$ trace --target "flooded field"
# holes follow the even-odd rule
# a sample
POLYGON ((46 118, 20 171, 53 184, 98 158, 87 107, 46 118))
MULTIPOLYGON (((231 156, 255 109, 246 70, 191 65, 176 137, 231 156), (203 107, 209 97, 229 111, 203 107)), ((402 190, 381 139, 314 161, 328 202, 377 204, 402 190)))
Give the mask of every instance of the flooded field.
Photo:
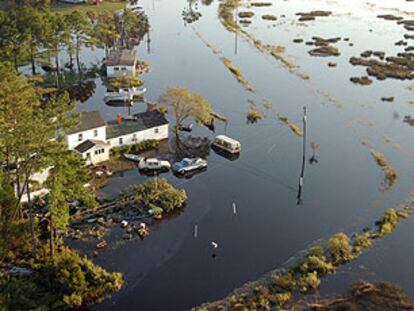
MULTIPOLYGON (((240 141, 242 145, 241 157, 231 161, 211 151, 207 158, 209 165, 207 170, 188 179, 180 179, 169 173, 164 175, 173 185, 186 189, 189 199, 183 212, 152 227, 148 239, 112 244, 94 260, 109 270, 122 271, 127 281, 123 290, 94 309, 99 310, 187 310, 204 302, 221 298, 234 289, 278 267, 317 241, 322 241, 339 231, 352 233, 372 224, 385 210, 406 200, 413 192, 414 129, 405 119, 413 114, 413 61, 409 60, 401 78, 385 64, 352 65, 351 57, 387 63, 386 58, 409 52, 414 40, 410 22, 414 15, 414 3, 403 1, 330 1, 308 0, 271 1, 261 5, 254 1, 240 1, 234 8, 234 20, 222 14, 224 1, 190 1, 143 0, 141 4, 149 18, 150 32, 137 48, 138 58, 151 64, 151 71, 143 76, 147 90, 147 100, 154 101, 170 85, 184 86, 205 96, 212 104, 214 110, 227 118, 227 124, 217 120, 215 133, 198 125, 190 135, 212 139, 215 134, 225 134, 240 141), (307 145, 315 141, 318 162, 310 164, 311 148, 307 148, 302 195, 299 205, 297 198, 302 158, 302 113, 304 105, 307 109, 307 145), (248 111, 259 111, 261 117, 255 123, 247 122, 248 111), (211 240, 220 244, 216 257, 212 257, 211 240), (384 19, 377 15, 393 15, 384 19)), ((320 293, 336 293, 347 287, 347 281, 367 275, 371 279, 387 279, 400 285, 414 299, 413 260, 413 219, 407 219, 397 230, 352 264, 344 266, 338 273, 322 281, 320 293)), ((100 110, 106 119, 114 119, 118 113, 127 114, 129 108, 106 106, 102 100, 106 89, 100 79, 94 79, 93 95, 78 105, 78 110, 100 110)), ((114 175, 100 194, 105 197, 113 197, 128 186, 148 179, 134 169, 114 175)), ((88 63, 99 63, 105 52, 99 50, 83 50, 82 60, 88 63)), ((145 111, 145 103, 136 103, 130 112, 145 111)))

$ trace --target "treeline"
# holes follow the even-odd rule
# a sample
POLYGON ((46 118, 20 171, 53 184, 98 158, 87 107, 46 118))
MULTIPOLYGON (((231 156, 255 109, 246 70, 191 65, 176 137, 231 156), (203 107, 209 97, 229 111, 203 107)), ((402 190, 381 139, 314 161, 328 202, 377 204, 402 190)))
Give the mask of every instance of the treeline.
POLYGON ((74 112, 75 105, 70 101, 67 94, 44 96, 46 90, 40 86, 42 82, 39 76, 26 78, 20 74, 9 64, 0 64, 0 264, 0 310, 43 310, 79 308, 103 299, 110 293, 119 289, 122 285, 122 275, 115 273, 109 273, 64 245, 64 240, 69 226, 70 202, 79 202, 83 208, 94 208, 96 204, 93 190, 85 186, 89 182, 91 177, 82 158, 73 151, 68 150, 62 136, 56 136, 56 133, 62 133, 77 124, 77 116, 74 112), (34 198, 32 191, 34 173, 49 171, 44 186, 48 194, 42 199, 34 198))
POLYGON ((97 48, 104 48, 106 53, 116 46, 131 48, 139 42, 148 30, 148 19, 143 12, 136 13, 127 9, 117 12, 110 12, 106 11, 99 13, 92 11, 86 13, 76 10, 68 14, 52 12, 48 6, 42 6, 38 8, 30 6, 24 6, 17 8, 0 12, 0 61, 12 63, 17 71, 21 65, 31 64, 32 74, 36 74, 36 67, 38 63, 45 65, 48 69, 58 72, 62 69, 58 57, 63 50, 68 54, 68 61, 65 65, 68 69, 73 69, 75 58, 78 71, 81 72, 81 65, 80 54, 82 47, 97 48))

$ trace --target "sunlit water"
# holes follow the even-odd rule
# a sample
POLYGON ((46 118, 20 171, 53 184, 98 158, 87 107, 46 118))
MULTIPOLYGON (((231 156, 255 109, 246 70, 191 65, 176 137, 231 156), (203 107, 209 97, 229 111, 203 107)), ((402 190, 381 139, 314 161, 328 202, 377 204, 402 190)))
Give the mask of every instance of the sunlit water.
MULTIPOLYGON (((273 7, 248 9, 256 13, 252 23, 246 30, 265 43, 285 46, 287 57, 311 77, 307 82, 292 74, 273 58, 260 52, 240 35, 227 32, 217 18, 217 1, 208 6, 197 4, 202 16, 195 24, 185 25, 181 18, 182 9, 189 7, 185 1, 145 0, 142 4, 151 21, 150 44, 145 41, 138 47, 139 58, 151 63, 151 72, 144 76, 148 100, 155 100, 168 86, 179 85, 204 94, 215 110, 229 118, 228 127, 216 121, 216 133, 224 133, 241 141, 243 150, 239 159, 231 161, 210 152, 208 170, 188 180, 164 175, 173 184, 186 190, 189 200, 184 212, 151 228, 151 235, 144 241, 132 241, 104 251, 95 260, 110 270, 124 272, 126 286, 111 299, 95 308, 101 310, 184 310, 203 302, 223 297, 236 287, 282 265, 290 258, 316 241, 325 239, 339 231, 350 233, 371 225, 386 209, 404 200, 412 191, 414 145, 412 141, 414 129, 402 122, 403 116, 412 113, 412 91, 406 89, 410 81, 376 81, 369 87, 356 86, 349 81, 349 77, 365 75, 365 68, 352 66, 347 60, 368 49, 384 51, 392 55, 402 50, 393 43, 401 40, 405 30, 394 22, 377 19, 376 14, 391 13, 407 16, 414 10, 414 3, 402 1, 369 1, 373 6, 360 1, 274 1, 273 7), (297 206, 296 199, 301 160, 301 138, 293 134, 287 126, 277 120, 276 113, 281 113, 301 127, 302 106, 308 108, 308 141, 318 142, 319 163, 306 166, 302 205, 297 206), (313 47, 291 43, 295 37, 310 40, 312 36, 333 37, 350 37, 350 42, 337 42, 341 57, 313 58, 306 52, 313 47), (366 137, 371 145, 382 152, 399 173, 398 184, 386 193, 379 191, 384 174, 371 157, 368 147, 361 144, 358 135, 366 137), (221 62, 219 56, 229 57, 258 92, 254 95, 246 92, 221 62), (331 17, 319 17, 313 22, 298 25, 296 13, 320 9, 334 11, 331 17), (253 99, 257 107, 265 113, 265 119, 254 125, 246 125, 246 113, 249 107, 248 99, 253 99), (213 239, 220 244, 216 259, 211 257, 210 243, 213 239), (222 53, 217 56, 201 41, 196 32, 222 53), (261 14, 273 14, 279 18, 276 22, 262 21, 261 14), (395 96, 395 103, 385 103, 379 99, 384 96, 395 96), (271 109, 264 108, 262 98, 274 104, 271 109), (337 68, 327 68, 329 60, 337 63, 337 68), (193 228, 196 223, 199 229, 198 237, 194 237, 193 228), (233 201, 237 207, 237 215, 233 215, 233 201), (406 12, 395 12, 395 6, 406 12), (384 136, 390 137, 392 142, 386 142, 384 136)), ((356 262, 369 267, 379 276, 403 283, 405 289, 414 299, 414 282, 409 276, 412 271, 412 220, 406 220, 402 228, 356 262)), ((105 88, 97 78, 95 94, 86 102, 78 105, 79 110, 100 110, 107 120, 114 118, 118 112, 125 114, 127 109, 106 106, 102 100, 105 88)), ((102 191, 104 195, 113 196, 129 185, 146 180, 135 169, 116 175, 102 191)), ((105 54, 100 50, 84 51, 83 60, 88 63, 100 61, 105 54)), ((215 134, 204 128, 197 128, 194 134, 212 138, 215 134)), ((342 289, 342 283, 334 280, 328 282, 330 292, 342 289)), ((145 110, 144 103, 132 107, 132 113, 145 110)))

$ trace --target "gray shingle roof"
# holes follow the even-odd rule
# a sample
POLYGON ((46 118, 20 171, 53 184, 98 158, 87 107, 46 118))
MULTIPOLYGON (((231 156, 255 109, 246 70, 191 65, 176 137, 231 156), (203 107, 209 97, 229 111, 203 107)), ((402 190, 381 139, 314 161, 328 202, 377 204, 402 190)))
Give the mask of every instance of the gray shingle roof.
POLYGON ((135 120, 125 120, 123 119, 121 124, 119 124, 115 121, 108 122, 106 130, 106 135, 107 139, 111 139, 117 137, 133 133, 147 129, 163 125, 168 124, 168 122, 162 113, 156 110, 139 113, 134 115, 135 120))
POLYGON ((102 141, 96 140, 87 140, 75 147, 75 150, 79 152, 79 153, 83 153, 97 145, 108 146, 109 146, 108 144, 102 141))
POLYGON ((106 124, 99 111, 83 111, 81 112, 80 113, 80 117, 79 124, 74 128, 67 133, 71 134, 80 132, 100 127, 105 126, 106 124))
POLYGON ((112 50, 108 56, 106 61, 106 65, 109 66, 126 65, 133 66, 136 60, 136 51, 134 50, 128 50, 124 49, 122 50, 112 50))

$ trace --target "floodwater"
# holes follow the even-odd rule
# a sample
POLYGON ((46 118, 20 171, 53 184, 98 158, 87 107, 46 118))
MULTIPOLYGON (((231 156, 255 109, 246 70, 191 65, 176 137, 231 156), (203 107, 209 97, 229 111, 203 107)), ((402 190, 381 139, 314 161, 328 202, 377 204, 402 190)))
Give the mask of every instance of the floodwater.
MULTIPOLYGON (((376 18, 377 14, 391 13, 408 17, 414 13, 414 3, 402 1, 335 1, 301 0, 274 1, 271 7, 242 9, 255 11, 251 25, 244 29, 266 44, 281 45, 286 48, 285 56, 311 77, 306 81, 288 71, 280 62, 261 52, 241 35, 228 32, 217 18, 219 2, 194 2, 191 7, 202 15, 197 22, 185 24, 181 13, 189 8, 187 1, 143 0, 141 4, 148 15, 151 27, 149 35, 138 47, 139 58, 151 63, 151 72, 143 76, 148 100, 155 100, 170 85, 180 85, 203 94, 211 103, 214 110, 227 117, 228 125, 216 121, 216 134, 224 133, 239 140, 243 146, 240 158, 231 161, 210 151, 208 170, 188 179, 179 179, 170 174, 163 174, 173 185, 186 189, 189 199, 183 212, 150 228, 151 232, 147 239, 122 243, 101 253, 95 260, 109 270, 124 272, 126 286, 110 299, 94 308, 98 310, 186 310, 203 302, 223 297, 233 289, 278 267, 316 241, 326 239, 337 231, 358 232, 378 219, 385 209, 400 203, 413 191, 414 128, 402 122, 403 117, 413 112, 412 91, 407 89, 411 82, 394 80, 374 81, 371 86, 357 86, 348 81, 350 77, 365 75, 365 67, 353 67, 348 60, 366 50, 381 50, 392 56, 403 48, 393 45, 407 32, 397 23, 376 18), (307 139, 318 144, 318 164, 306 164, 302 203, 297 206, 297 194, 302 152, 302 139, 276 118, 279 112, 301 127, 302 110, 305 105, 308 113, 307 139), (338 57, 317 58, 307 55, 312 46, 291 43, 294 38, 310 40, 312 36, 351 38, 336 44, 342 54, 338 57), (370 146, 382 152, 399 174, 398 183, 388 191, 381 191, 383 173, 370 154, 370 146), (220 60, 222 56, 229 58, 256 90, 256 94, 246 92, 220 60), (334 14, 306 23, 298 23, 295 13, 329 9, 334 14), (264 114, 264 119, 255 124, 246 124, 246 113, 251 105, 250 98, 264 114), (272 14, 279 18, 275 22, 261 20, 262 14, 272 14), (217 241, 219 245, 216 258, 212 258, 211 241, 217 241), (395 96, 395 102, 381 102, 380 97, 395 96), (215 55, 199 37, 221 52, 215 55), (265 109, 263 100, 271 101, 273 108, 265 109), (336 62, 338 67, 328 68, 328 61, 336 62), (194 225, 198 225, 198 236, 194 236, 194 225), (237 208, 237 215, 233 214, 233 203, 237 208), (364 138, 370 145, 361 144, 364 138)), ((412 245, 414 233, 411 220, 405 220, 402 228, 383 240, 359 259, 359 263, 376 271, 377 275, 401 284, 409 295, 414 299, 413 259, 412 245)), ((93 96, 77 106, 79 110, 100 110, 107 119, 113 119, 118 112, 125 114, 127 109, 106 106, 102 100, 105 88, 98 78, 93 96)), ((135 169, 113 176, 109 185, 101 190, 103 195, 112 196, 131 184, 146 180, 135 169)), ((103 51, 86 51, 82 57, 85 62, 96 62, 103 57, 103 51)), ((343 289, 334 276, 321 286, 328 292, 343 289)), ((215 133, 199 127, 191 135, 212 138, 215 133)), ((131 112, 144 111, 144 104, 136 104, 131 112)), ((311 152, 309 147, 305 156, 309 159, 311 152)))

